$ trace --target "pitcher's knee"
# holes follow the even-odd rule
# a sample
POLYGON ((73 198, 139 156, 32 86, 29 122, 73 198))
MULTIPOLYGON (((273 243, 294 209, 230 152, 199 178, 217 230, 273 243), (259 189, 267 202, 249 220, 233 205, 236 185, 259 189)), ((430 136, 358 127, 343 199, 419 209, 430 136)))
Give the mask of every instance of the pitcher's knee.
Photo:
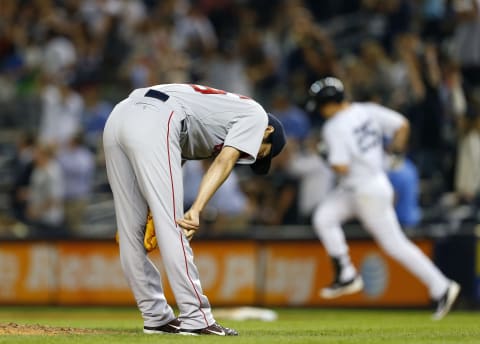
POLYGON ((138 262, 143 262, 146 258, 146 253, 140 252, 141 253, 135 258, 133 254, 131 255, 120 255, 120 262, 122 269, 127 275, 128 277, 129 273, 134 274, 138 269, 138 262))

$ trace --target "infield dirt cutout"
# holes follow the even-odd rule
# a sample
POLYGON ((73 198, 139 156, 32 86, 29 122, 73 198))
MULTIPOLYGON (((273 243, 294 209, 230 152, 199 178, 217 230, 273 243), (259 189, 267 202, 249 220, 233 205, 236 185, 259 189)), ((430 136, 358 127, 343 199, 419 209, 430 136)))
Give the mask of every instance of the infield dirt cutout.
POLYGON ((102 331, 90 329, 75 328, 69 327, 60 327, 48 326, 37 324, 19 324, 11 322, 9 323, 0 323, 0 335, 52 335, 79 334, 101 334, 108 333, 108 331, 102 331))

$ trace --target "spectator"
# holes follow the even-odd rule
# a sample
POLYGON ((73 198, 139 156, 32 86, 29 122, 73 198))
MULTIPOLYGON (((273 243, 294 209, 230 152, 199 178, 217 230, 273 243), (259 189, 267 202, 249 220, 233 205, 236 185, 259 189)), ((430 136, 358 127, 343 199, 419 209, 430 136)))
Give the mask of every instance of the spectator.
POLYGON ((456 143, 458 135, 464 126, 465 117, 467 109, 467 94, 469 89, 468 85, 464 82, 460 67, 454 60, 449 59, 442 64, 442 82, 440 86, 440 94, 444 111, 444 124, 445 126, 443 131, 446 136, 446 140, 453 144, 456 143))
POLYGON ((366 100, 361 98, 368 97, 368 93, 372 93, 378 96, 382 104, 389 104, 397 94, 394 84, 395 73, 396 71, 391 60, 382 46, 377 41, 367 41, 360 46, 360 60, 365 66, 367 75, 357 80, 369 83, 366 86, 370 88, 370 90, 361 87, 353 92, 356 100, 366 100), (375 78, 371 78, 370 75, 375 75, 375 78))
POLYGON ((382 36, 381 38, 385 48, 389 52, 393 52, 394 43, 398 35, 404 34, 408 32, 412 29, 413 15, 413 2, 408 0, 364 0, 363 4, 365 8, 374 12, 378 13, 382 16, 383 28, 382 36))
POLYGON ((174 21, 173 18, 164 18, 161 20, 156 20, 149 18, 135 28, 131 41, 133 42, 131 51, 127 55, 122 72, 129 81, 131 88, 142 87, 154 83, 167 83, 184 82, 188 79, 191 66, 191 62, 187 54, 180 49, 175 41, 174 21))
POLYGON ((35 235, 41 237, 50 237, 60 235, 64 221, 64 201, 65 187, 64 178, 60 166, 55 158, 55 150, 51 145, 41 144, 37 144, 35 148, 34 159, 34 166, 31 177, 28 193, 27 210, 26 214, 28 223, 32 225, 32 229, 35 235))
POLYGON ((419 223, 421 219, 421 211, 419 205, 419 176, 416 167, 410 159, 406 158, 399 161, 394 157, 394 162, 387 171, 387 175, 393 187, 394 195, 394 208, 399 222, 403 229, 408 232, 416 227, 419 223))
POLYGON ((83 144, 83 138, 81 134, 76 134, 70 141, 66 148, 59 152, 58 159, 60 166, 62 170, 65 183, 65 196, 64 200, 65 208, 65 223, 70 233, 77 236, 81 235, 82 223, 83 223, 85 210, 92 193, 93 181, 95 169, 95 159, 93 153, 83 144))
POLYGON ((428 39, 432 39, 436 42, 441 43, 443 39, 450 34, 453 24, 450 11, 449 9, 448 0, 422 0, 420 6, 422 16, 421 20, 422 36, 428 39))
POLYGON ((59 80, 54 84, 47 85, 43 91, 42 96, 42 110, 40 122, 39 140, 43 143, 58 145, 60 147, 68 143, 73 136, 81 129, 81 117, 84 107, 84 103, 82 98, 72 87, 66 80, 59 80))
POLYGON ((187 15, 180 18, 175 24, 175 35, 178 41, 178 45, 181 50, 188 53, 193 59, 198 58, 210 53, 217 47, 218 41, 215 29, 209 19, 202 10, 200 4, 193 2, 188 10, 187 15))
POLYGON ((397 48, 407 69, 409 84, 412 90, 412 101, 406 114, 412 124, 412 136, 410 148, 413 159, 422 172, 421 178, 438 179, 443 179, 442 173, 443 161, 442 151, 444 144, 442 134, 443 108, 440 96, 441 74, 436 46, 432 43, 424 43, 416 33, 409 33, 399 36, 397 48))
POLYGON ((240 38, 240 53, 244 60, 246 73, 249 83, 253 86, 254 97, 260 101, 265 103, 269 102, 270 91, 275 85, 278 80, 277 69, 276 62, 273 57, 269 55, 264 46, 262 38, 256 30, 250 28, 242 31, 240 38))
POLYGON ((66 37, 59 35, 53 32, 51 33, 51 38, 47 43, 44 50, 44 60, 43 69, 46 75, 53 77, 63 77, 67 76, 71 77, 71 73, 78 59, 76 49, 72 41, 66 37))
POLYGON ((26 221, 26 210, 28 193, 28 189, 32 172, 34 167, 34 158, 35 136, 33 133, 25 132, 20 135, 16 148, 16 152, 13 170, 14 181, 11 193, 11 204, 14 216, 18 221, 26 221))
POLYGON ((257 214, 255 220, 257 224, 270 226, 287 225, 295 225, 299 223, 300 217, 299 213, 298 190, 299 182, 298 178, 289 172, 289 161, 287 153, 283 152, 276 157, 276 162, 272 162, 272 172, 267 176, 261 177, 257 177, 257 185, 261 190, 258 195, 258 204, 256 210, 257 214))
POLYGON ((471 203, 480 193, 480 114, 478 108, 470 111, 467 121, 465 131, 460 140, 456 173, 455 178, 455 190, 460 200, 463 202, 471 203))
MULTIPOLYGON (((330 37, 325 30, 313 21, 312 13, 298 6, 291 15, 292 26, 290 38, 292 46, 290 50, 284 58, 288 74, 288 86, 294 91, 300 89, 307 89, 310 84, 316 80, 324 76, 337 74, 337 59, 335 47, 330 37)), ((299 103, 306 100, 300 99, 300 95, 295 95, 294 100, 299 103)), ((302 93, 302 97, 307 96, 302 93)))
POLYGON ((298 201, 299 223, 306 224, 310 224, 313 212, 320 203, 324 200, 326 196, 332 189, 335 183, 335 178, 334 174, 320 154, 319 147, 320 143, 313 133, 301 146, 295 139, 289 139, 287 147, 286 154, 288 154, 288 173, 298 180, 298 201))
POLYGON ((230 91, 250 97, 253 96, 253 90, 251 82, 247 77, 245 64, 238 52, 238 43, 235 41, 227 41, 222 44, 217 53, 210 56, 206 62, 205 75, 205 84, 209 84, 216 88, 230 91))
POLYGON ((462 69, 463 77, 473 85, 480 86, 480 80, 480 0, 452 0, 453 8, 457 22, 455 29, 453 43, 452 52, 454 56, 460 64, 462 69))
POLYGON ((442 65, 442 81, 439 89, 440 97, 444 111, 444 116, 442 122, 442 135, 444 142, 444 153, 447 157, 444 166, 446 178, 447 188, 450 192, 455 189, 454 184, 455 167, 460 136, 465 127, 467 107, 469 102, 467 98, 470 92, 470 87, 465 83, 458 63, 448 58, 442 65))
POLYGON ((381 9, 385 14, 387 19, 386 22, 386 26, 384 42, 387 51, 391 50, 396 37, 401 34, 408 32, 412 29, 413 17, 413 5, 411 0, 379 0, 378 2, 381 9))
POLYGON ((82 116, 82 128, 85 135, 85 143, 93 152, 97 152, 101 145, 102 135, 105 124, 108 117, 113 108, 112 104, 106 100, 100 98, 101 94, 98 83, 90 83, 85 85, 81 89, 81 94, 84 100, 84 106, 82 116))
POLYGON ((310 122, 308 116, 305 111, 293 103, 289 96, 289 92, 283 87, 277 87, 272 93, 272 97, 271 112, 283 123, 287 137, 291 137, 301 142, 306 139, 309 134, 310 126, 310 122))

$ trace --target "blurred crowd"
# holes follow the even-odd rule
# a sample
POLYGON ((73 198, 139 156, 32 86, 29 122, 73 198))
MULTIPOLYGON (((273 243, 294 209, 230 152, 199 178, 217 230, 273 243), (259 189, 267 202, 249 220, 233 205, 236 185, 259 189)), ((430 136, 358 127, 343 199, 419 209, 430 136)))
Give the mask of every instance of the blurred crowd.
MULTIPOLYGON (((404 228, 414 228, 427 221, 447 221, 445 209, 463 209, 464 219, 476 214, 480 190, 480 0, 88 0, 20 0, 2 2, 0 9, 0 157, 2 227, 15 228, 18 236, 86 235, 95 224, 95 209, 101 209, 110 196, 103 163, 101 139, 104 124, 115 103, 128 95, 133 88, 163 83, 191 83, 202 84, 252 97, 282 120, 289 140, 288 148, 275 162, 270 176, 254 177, 247 168, 239 166, 210 203, 203 220, 209 233, 241 232, 252 226, 267 226, 309 224, 312 211, 336 181, 322 157, 320 135, 321 117, 304 110, 310 84, 321 77, 333 75, 344 80, 350 100, 377 102, 400 112, 411 121, 412 131, 408 154, 390 165, 389 175, 396 191, 397 212, 404 228)), ((185 165, 185 205, 192 201, 202 174, 209 162, 191 162, 185 165)), ((108 231, 115 233, 112 217, 108 231)))

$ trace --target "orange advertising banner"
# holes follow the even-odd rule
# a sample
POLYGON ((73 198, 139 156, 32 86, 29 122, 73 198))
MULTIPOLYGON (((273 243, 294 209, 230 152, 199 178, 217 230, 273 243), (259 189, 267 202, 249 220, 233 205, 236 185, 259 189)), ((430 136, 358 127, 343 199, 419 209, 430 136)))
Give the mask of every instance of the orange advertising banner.
POLYGON ((55 301, 57 288, 57 276, 54 268, 58 260, 57 258, 56 251, 52 249, 52 245, 44 243, 38 243, 34 244, 19 242, 2 242, 0 245, 0 303, 5 304, 48 304, 55 301))
POLYGON ((59 259, 57 266, 58 285, 57 300, 58 304, 75 305, 88 305, 92 304, 107 305, 119 305, 134 304, 134 300, 133 295, 128 286, 120 264, 118 247, 115 243, 91 241, 93 242, 60 242, 56 244, 59 259))
MULTIPOLYGON (((427 305, 429 301, 427 290, 419 281, 388 257, 371 241, 351 241, 350 246, 352 260, 365 279, 365 288, 362 293, 329 301, 319 299, 318 290, 332 280, 332 267, 323 247, 318 241, 268 242, 246 241, 199 241, 191 243, 199 271, 204 292, 214 306, 243 305, 284 306, 330 306, 418 306, 427 305)), ((134 305, 133 296, 127 284, 120 265, 118 247, 114 242, 79 241, 73 242, 0 242, 0 304, 113 305, 134 305)), ((174 296, 161 263, 161 257, 158 251, 149 256, 161 272, 167 299, 171 305, 175 304, 174 296)), ((430 257, 432 252, 432 242, 420 241, 417 245, 430 257)))

